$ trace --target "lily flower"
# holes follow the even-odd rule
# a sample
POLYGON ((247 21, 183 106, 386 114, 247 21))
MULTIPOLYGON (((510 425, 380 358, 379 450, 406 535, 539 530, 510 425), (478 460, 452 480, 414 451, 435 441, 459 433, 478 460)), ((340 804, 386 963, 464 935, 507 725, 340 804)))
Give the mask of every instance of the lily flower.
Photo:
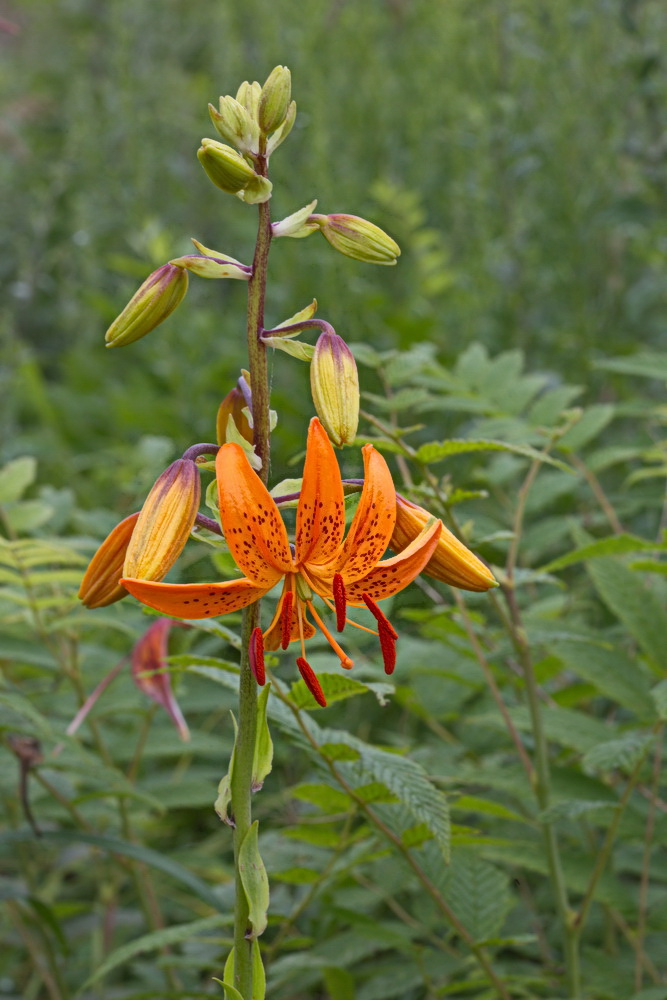
POLYGON ((296 666, 319 705, 327 705, 322 689, 306 658, 305 643, 319 627, 346 670, 354 665, 314 606, 315 594, 335 613, 337 630, 341 633, 347 623, 371 632, 347 618, 347 605, 368 608, 375 618, 386 673, 394 672, 396 632, 376 603, 399 592, 418 575, 434 554, 442 524, 433 518, 399 554, 382 560, 394 532, 396 517, 396 492, 385 458, 369 444, 363 447, 364 483, 357 509, 346 537, 344 493, 340 472, 332 445, 318 418, 311 419, 302 484, 296 515, 295 542, 291 545, 278 507, 238 444, 229 442, 220 447, 216 461, 220 516, 226 542, 244 577, 219 583, 169 584, 125 577, 120 582, 135 598, 164 614, 188 619, 204 618, 234 612, 259 600, 283 580, 283 588, 273 620, 265 631, 256 628, 250 644, 251 664, 258 683, 264 683, 263 649, 286 649, 292 641, 302 644, 296 666))

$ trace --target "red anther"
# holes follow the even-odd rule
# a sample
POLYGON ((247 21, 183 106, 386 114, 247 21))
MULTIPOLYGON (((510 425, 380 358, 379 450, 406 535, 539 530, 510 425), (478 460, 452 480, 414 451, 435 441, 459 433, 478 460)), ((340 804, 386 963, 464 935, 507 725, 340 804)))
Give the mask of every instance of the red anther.
POLYGON ((265 673, 264 650, 262 631, 260 627, 256 627, 252 632, 249 645, 249 660, 251 669, 258 685, 264 686, 266 677, 265 673))
POLYGON ((379 626, 379 637, 385 672, 388 676, 392 674, 396 665, 396 650, 395 645, 396 641, 393 634, 385 628, 384 624, 380 621, 379 626))
POLYGON ((318 704, 322 707, 326 707, 327 703, 322 689, 317 677, 309 664, 303 657, 299 657, 296 661, 300 674, 306 685, 318 704))
POLYGON ((293 602, 294 596, 293 591, 289 590, 284 594, 283 605, 281 615, 281 623, 282 631, 281 646, 283 650, 287 649, 291 638, 292 614, 293 602))
POLYGON ((339 633, 343 631, 346 623, 346 592, 344 582, 340 573, 335 573, 333 579, 333 595, 335 604, 336 616, 336 626, 339 633))
POLYGON ((395 641, 398 639, 398 634, 395 630, 390 622, 373 599, 367 593, 362 593, 362 599, 371 613, 380 625, 380 636, 382 633, 382 625, 395 641))

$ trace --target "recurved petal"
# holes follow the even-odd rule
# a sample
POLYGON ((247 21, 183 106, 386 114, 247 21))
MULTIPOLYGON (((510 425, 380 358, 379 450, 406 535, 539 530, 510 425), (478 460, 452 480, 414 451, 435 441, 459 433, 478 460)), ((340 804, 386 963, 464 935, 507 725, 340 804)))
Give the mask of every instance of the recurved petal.
POLYGON ((226 443, 219 450, 216 461, 220 516, 225 538, 233 557, 240 568, 254 584, 269 590, 284 573, 293 572, 294 566, 286 530, 276 505, 263 483, 251 467, 241 447, 234 443, 226 443))
POLYGON ((343 538, 345 527, 344 493, 339 469, 332 444, 318 418, 314 417, 310 423, 301 492, 296 517, 296 555, 297 563, 311 562, 316 563, 326 562, 334 556, 343 538))
POLYGON ((199 619, 227 614, 241 609, 258 600, 267 593, 270 587, 261 587, 245 578, 217 583, 185 584, 168 584, 124 577, 120 582, 131 594, 144 604, 164 614, 174 617, 189 619, 199 619))
POLYGON ((364 460, 364 484, 359 504, 339 557, 333 569, 341 574, 346 586, 367 575, 378 562, 386 550, 394 530, 396 515, 396 494, 390 471, 384 457, 369 444, 362 449, 364 460))
POLYGON ((441 521, 434 521, 406 548, 400 554, 380 562, 370 573, 350 584, 346 584, 346 592, 347 602, 359 606, 366 606, 361 595, 366 594, 375 601, 383 600, 397 593, 409 584, 423 569, 433 554, 437 545, 442 526, 441 521))

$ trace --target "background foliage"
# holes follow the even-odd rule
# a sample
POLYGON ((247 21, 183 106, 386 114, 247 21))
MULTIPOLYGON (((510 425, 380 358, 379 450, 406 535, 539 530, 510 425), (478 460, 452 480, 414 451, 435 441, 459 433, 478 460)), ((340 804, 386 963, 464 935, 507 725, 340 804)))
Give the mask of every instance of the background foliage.
MULTIPOLYGON (((512 997, 564 997, 562 919, 544 845, 545 830, 557 838, 569 906, 587 918, 580 935, 585 997, 660 1000, 666 996, 664 946, 667 875, 662 739, 667 709, 664 384, 666 128, 664 59, 667 12, 651 0, 383 2, 268 3, 28 0, 5 6, 1 103, 3 212, 10 235, 0 248, 2 366, 0 384, 3 530, 0 553, 3 760, 0 783, 7 819, 0 841, 6 905, 0 991, 11 998, 194 996, 214 993, 228 947, 232 892, 230 838, 210 807, 230 752, 235 653, 234 621, 172 637, 174 680, 194 737, 186 746, 122 673, 75 738, 63 735, 81 700, 129 649, 149 621, 131 602, 84 615, 74 598, 85 561, 111 525, 139 505, 159 471, 192 441, 211 439, 217 406, 243 363, 243 291, 235 284, 198 283, 164 328, 127 350, 105 352, 102 332, 145 274, 198 239, 244 259, 253 239, 248 208, 214 197, 193 153, 209 131, 206 102, 282 62, 291 66, 300 113, 292 140, 275 158, 276 219, 318 196, 320 210, 365 214, 393 233, 404 250, 397 269, 364 267, 333 254, 323 240, 280 241, 271 258, 269 320, 278 322, 317 295, 321 312, 357 349, 371 415, 362 432, 382 446, 417 499, 456 518, 472 547, 498 568, 503 594, 459 600, 439 584, 401 594, 392 611, 401 631, 395 691, 387 695, 373 645, 356 650, 358 688, 325 680, 341 699, 324 713, 270 699, 277 760, 256 805, 272 890, 271 922, 266 935, 270 997, 351 999, 496 996, 475 956, 486 954, 512 997), (41 839, 25 821, 13 735, 41 741, 27 789, 41 839), (548 793, 525 773, 539 755, 541 729, 548 743, 548 793), (503 719, 490 678, 507 706, 503 719)), ((309 412, 306 370, 281 357, 274 364, 274 403, 280 414, 273 478, 293 474, 309 412)), ((177 569, 182 579, 211 577, 211 560, 194 544, 177 569)), ((292 680, 287 662, 275 675, 285 696, 292 680)), ((347 472, 359 472, 353 450, 342 456, 347 472)), ((332 661, 324 649, 313 665, 326 673, 332 661)))

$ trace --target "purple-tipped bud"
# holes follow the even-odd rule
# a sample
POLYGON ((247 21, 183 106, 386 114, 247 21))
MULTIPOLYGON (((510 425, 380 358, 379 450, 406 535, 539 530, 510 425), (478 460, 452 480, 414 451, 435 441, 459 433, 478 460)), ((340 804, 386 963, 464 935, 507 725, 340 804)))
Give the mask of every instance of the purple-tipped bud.
POLYGON ((170 677, 167 671, 168 639, 172 623, 169 619, 159 619, 150 626, 146 632, 137 642, 133 648, 131 656, 131 670, 133 679, 139 689, 149 698, 165 709, 178 729, 181 739, 186 740, 190 738, 189 730, 172 690, 170 677))
POLYGON ((334 248, 344 255, 365 262, 386 265, 394 265, 401 252, 399 246, 390 236, 377 226, 366 220, 357 216, 342 214, 320 215, 311 215, 309 221, 317 223, 323 235, 334 248))
POLYGON ((322 332, 317 342, 311 365, 311 392, 316 411, 332 442, 339 447, 352 442, 355 438, 358 425, 360 397, 358 375, 355 359, 343 338, 333 332, 322 332))
POLYGON ((124 346, 139 339, 147 334, 167 318, 176 308, 185 296, 188 286, 188 275, 183 267, 168 263, 153 272, 140 287, 124 309, 107 330, 105 340, 108 347, 124 346))

